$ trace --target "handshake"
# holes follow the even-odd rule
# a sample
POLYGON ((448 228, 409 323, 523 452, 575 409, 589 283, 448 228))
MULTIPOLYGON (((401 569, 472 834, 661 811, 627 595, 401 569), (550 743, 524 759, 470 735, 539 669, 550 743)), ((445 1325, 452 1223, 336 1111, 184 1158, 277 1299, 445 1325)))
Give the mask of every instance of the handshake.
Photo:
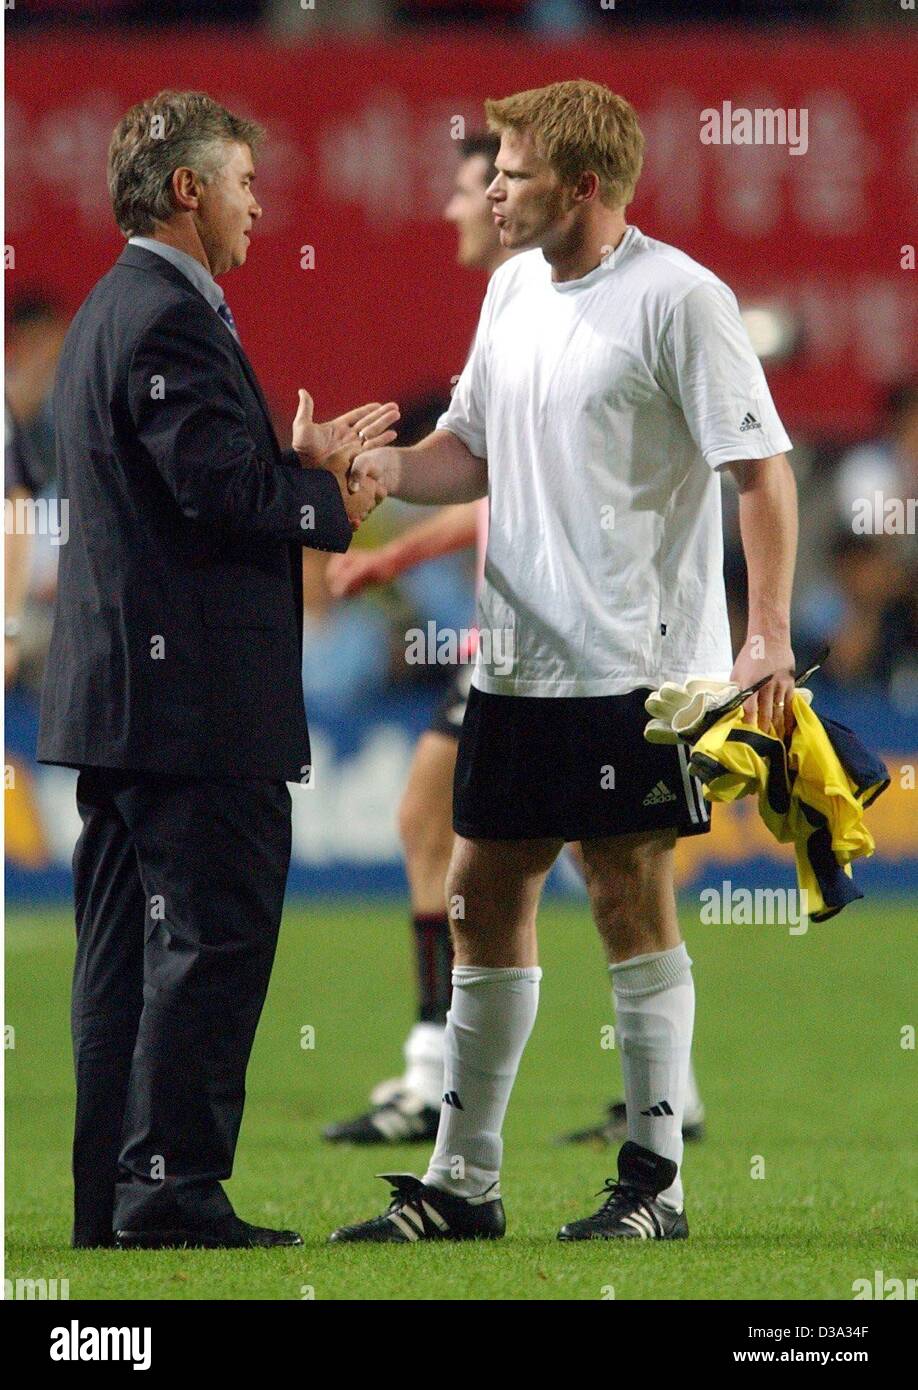
POLYGON ((399 419, 400 411, 395 403, 372 403, 353 409, 323 425, 313 422, 313 401, 306 389, 300 389, 298 410, 293 425, 292 446, 304 468, 322 467, 333 473, 337 479, 352 529, 356 529, 388 494, 386 460, 383 450, 396 439, 396 431, 390 427, 399 419))

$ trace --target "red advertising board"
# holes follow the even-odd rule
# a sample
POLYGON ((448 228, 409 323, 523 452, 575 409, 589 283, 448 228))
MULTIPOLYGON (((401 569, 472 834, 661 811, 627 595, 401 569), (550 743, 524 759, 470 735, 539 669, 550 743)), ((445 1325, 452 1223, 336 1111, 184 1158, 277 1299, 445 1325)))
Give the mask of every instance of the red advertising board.
POLYGON ((166 86, 199 88, 268 126, 270 139, 259 162, 257 192, 265 210, 245 265, 222 281, 244 340, 282 419, 293 416, 298 385, 311 389, 320 417, 368 398, 409 398, 429 389, 445 390, 463 364, 484 286, 482 277, 454 265, 455 233, 440 217, 454 171, 457 134, 481 126, 483 98, 574 76, 604 81, 637 106, 648 142, 645 172, 629 216, 644 232, 678 246, 726 279, 742 300, 777 299, 802 315, 806 342, 796 361, 772 372, 775 397, 791 430, 855 436, 870 429, 883 388, 915 366, 915 271, 902 267, 914 242, 918 144, 914 46, 881 35, 768 37, 729 30, 600 38, 565 44, 476 36, 284 45, 240 30, 114 37, 41 35, 7 43, 7 292, 45 286, 73 310, 120 251, 105 185, 105 151, 114 122, 127 106, 166 86), (806 111, 807 146, 703 142, 704 111, 722 112, 726 101, 734 111, 806 111))

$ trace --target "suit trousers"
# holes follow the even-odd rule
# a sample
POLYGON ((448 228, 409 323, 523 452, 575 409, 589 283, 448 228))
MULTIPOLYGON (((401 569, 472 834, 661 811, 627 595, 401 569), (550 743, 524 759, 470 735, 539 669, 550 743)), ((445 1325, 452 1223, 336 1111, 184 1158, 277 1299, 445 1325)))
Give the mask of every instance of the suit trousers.
POLYGON ((243 1110, 246 1070, 275 955, 291 846, 291 800, 285 782, 212 780, 86 767, 78 778, 77 799, 83 826, 73 857, 77 938, 71 1016, 76 1082, 76 1111, 73 1153, 75 1245, 111 1244, 113 1229, 194 1228, 218 1223, 233 1214, 220 1180, 230 1177, 243 1110))

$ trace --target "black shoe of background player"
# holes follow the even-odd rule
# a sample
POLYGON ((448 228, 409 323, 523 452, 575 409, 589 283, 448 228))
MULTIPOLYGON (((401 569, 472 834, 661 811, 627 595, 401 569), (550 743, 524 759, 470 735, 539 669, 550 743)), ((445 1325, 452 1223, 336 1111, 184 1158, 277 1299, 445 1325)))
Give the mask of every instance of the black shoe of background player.
POLYGON ((498 1239, 505 1233, 505 1214, 496 1183, 480 1196, 468 1199, 459 1197, 426 1185, 412 1174, 379 1174, 392 1185, 391 1203, 385 1213, 366 1222, 336 1229, 329 1238, 331 1242, 382 1242, 411 1243, 423 1240, 451 1240, 498 1239))
POLYGON ((406 1092, 401 1092, 384 1104, 375 1107, 352 1120, 330 1125, 323 1130, 322 1136, 327 1142, 371 1145, 428 1142, 435 1140, 438 1130, 440 1111, 424 1104, 420 1099, 406 1092))
POLYGON ((118 1230, 115 1234, 115 1244, 121 1249, 203 1248, 216 1249, 265 1248, 303 1245, 302 1237, 296 1231, 257 1227, 233 1215, 224 1222, 210 1227, 137 1230, 118 1230))
POLYGON ((677 1212, 657 1201, 658 1195, 672 1184, 677 1174, 677 1164, 630 1141, 621 1148, 618 1160, 618 1180, 607 1179, 603 1191, 608 1194, 603 1204, 593 1216, 566 1224, 558 1233, 558 1238, 565 1241, 626 1238, 675 1240, 688 1238, 688 1227, 684 1212, 677 1212))
MULTIPOLYGON (((625 1142, 628 1138, 626 1107, 624 1101, 615 1101, 608 1104, 606 1121, 599 1125, 565 1134, 559 1137, 555 1142, 559 1144, 589 1144, 597 1148, 604 1148, 625 1142)), ((700 1120, 692 1123, 683 1122, 683 1141, 688 1142, 699 1141, 704 1138, 704 1123, 700 1120)))

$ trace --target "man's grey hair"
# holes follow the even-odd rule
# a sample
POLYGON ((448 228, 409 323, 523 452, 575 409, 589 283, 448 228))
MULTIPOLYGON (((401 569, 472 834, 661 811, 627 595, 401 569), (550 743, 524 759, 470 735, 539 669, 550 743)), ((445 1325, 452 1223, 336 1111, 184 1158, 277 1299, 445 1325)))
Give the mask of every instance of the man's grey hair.
POLYGON ((112 136, 108 156, 108 185, 116 221, 125 237, 152 234, 156 223, 168 221, 176 210, 171 188, 172 176, 176 168, 189 167, 206 183, 211 181, 227 161, 227 143, 242 143, 254 151, 264 138, 264 129, 254 122, 236 116, 202 92, 166 90, 130 109, 120 120, 112 136))

